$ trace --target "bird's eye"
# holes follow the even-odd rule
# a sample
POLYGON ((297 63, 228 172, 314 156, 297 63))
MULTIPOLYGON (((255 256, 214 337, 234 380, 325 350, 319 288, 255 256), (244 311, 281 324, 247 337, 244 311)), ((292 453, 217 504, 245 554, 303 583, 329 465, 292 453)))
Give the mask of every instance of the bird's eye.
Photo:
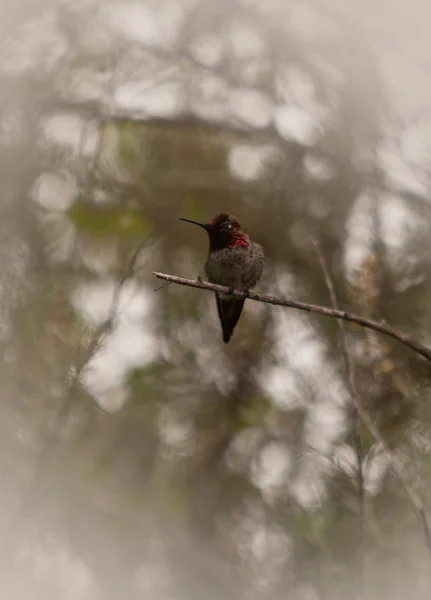
POLYGON ((227 222, 225 222, 224 224, 223 222, 222 228, 225 229, 231 229, 232 227, 231 223, 227 222))

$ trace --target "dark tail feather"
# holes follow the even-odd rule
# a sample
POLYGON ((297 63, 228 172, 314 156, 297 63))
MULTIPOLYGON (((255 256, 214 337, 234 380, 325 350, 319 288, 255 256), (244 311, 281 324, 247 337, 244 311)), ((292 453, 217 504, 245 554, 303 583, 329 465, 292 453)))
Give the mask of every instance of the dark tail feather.
POLYGON ((228 343, 231 337, 235 327, 240 317, 244 305, 245 299, 231 298, 222 298, 216 293, 216 301, 218 314, 221 324, 224 342, 228 343))

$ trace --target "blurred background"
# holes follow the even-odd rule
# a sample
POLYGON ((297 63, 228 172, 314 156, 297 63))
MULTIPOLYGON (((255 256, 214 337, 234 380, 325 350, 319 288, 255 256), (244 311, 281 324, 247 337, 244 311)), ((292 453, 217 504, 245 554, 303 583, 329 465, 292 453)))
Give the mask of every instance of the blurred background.
MULTIPOLYGON (((342 308, 387 322, 431 347, 431 150, 430 7, 420 0, 348 3, 337 0, 218 0, 23 0, 12 4, 2 1, 0 68, 1 271, 0 276, 1 411, 0 430, 0 596, 5 599, 254 600, 429 599, 431 556, 410 498, 390 468, 388 455, 355 415, 335 320, 249 301, 229 346, 222 343, 213 294, 176 285, 165 286, 151 274, 155 270, 190 278, 202 274, 207 251, 206 233, 180 221, 177 217, 206 221, 221 211, 235 214, 251 237, 265 247, 266 269, 257 291, 329 306, 331 301, 313 241, 319 241, 342 308)), ((430 364, 408 348, 374 333, 348 324, 346 334, 358 396, 425 505, 430 507, 430 364)))

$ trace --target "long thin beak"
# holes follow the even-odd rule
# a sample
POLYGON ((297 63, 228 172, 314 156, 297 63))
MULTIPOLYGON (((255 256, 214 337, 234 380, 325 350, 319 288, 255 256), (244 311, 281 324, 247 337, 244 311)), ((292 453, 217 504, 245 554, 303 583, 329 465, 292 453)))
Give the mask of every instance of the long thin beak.
POLYGON ((189 222, 190 223, 195 224, 203 228, 207 231, 211 231, 213 228, 213 226, 208 224, 204 224, 199 222, 188 219, 183 218, 179 218, 179 220, 181 220, 185 222, 189 222))

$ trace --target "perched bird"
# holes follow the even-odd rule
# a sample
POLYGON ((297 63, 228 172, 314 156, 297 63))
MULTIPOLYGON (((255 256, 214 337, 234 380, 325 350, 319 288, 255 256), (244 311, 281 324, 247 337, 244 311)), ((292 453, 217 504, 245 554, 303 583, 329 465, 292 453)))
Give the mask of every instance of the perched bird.
MULTIPOLYGON (((209 251, 207 260, 205 264, 205 273, 209 282, 224 286, 241 291, 248 291, 256 285, 262 275, 264 264, 264 252, 260 245, 250 240, 249 236, 242 231, 239 223, 233 216, 223 213, 216 216, 206 224, 186 219, 180 220, 198 225, 207 231, 209 238, 209 251)), ((241 314, 245 299, 223 294, 216 293, 216 301, 219 319, 222 327, 223 341, 228 343, 241 314)))

